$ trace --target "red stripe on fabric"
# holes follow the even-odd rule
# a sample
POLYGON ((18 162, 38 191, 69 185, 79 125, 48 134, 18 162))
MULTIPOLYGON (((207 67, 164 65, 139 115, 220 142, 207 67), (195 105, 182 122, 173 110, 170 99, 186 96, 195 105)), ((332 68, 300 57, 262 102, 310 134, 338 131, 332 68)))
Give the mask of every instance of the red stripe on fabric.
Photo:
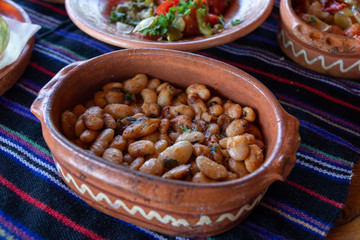
POLYGON ((30 195, 26 193, 1 176, 0 177, 0 183, 2 184, 12 191, 24 200, 28 202, 38 208, 44 211, 50 215, 54 217, 61 222, 66 225, 81 233, 90 238, 93 239, 99 240, 100 239, 105 239, 96 234, 90 230, 76 223, 62 214, 51 208, 47 205, 30 196, 30 195))
POLYGON ((4 217, 0 216, 0 226, 4 226, 8 229, 9 229, 11 233, 15 234, 19 237, 24 240, 34 240, 34 238, 28 235, 21 229, 16 226, 6 219, 4 217))
MULTIPOLYGON (((257 69, 244 65, 229 61, 224 61, 224 60, 220 58, 216 58, 216 59, 227 63, 238 67, 242 69, 245 69, 274 79, 280 82, 282 82, 291 85, 297 86, 303 88, 320 96, 336 103, 353 109, 360 112, 360 107, 355 106, 349 103, 343 101, 339 99, 333 97, 316 89, 312 88, 300 83, 294 82, 284 78, 279 77, 275 75, 261 71, 257 69)), ((208 54, 200 53, 198 54, 206 56, 209 57, 214 58, 216 57, 208 54)))
POLYGON ((321 195, 306 188, 302 186, 288 180, 285 180, 286 183, 291 185, 319 199, 336 207, 342 209, 344 206, 344 204, 336 202, 336 201, 329 199, 328 198, 321 195))
POLYGON ((274 13, 271 13, 270 16, 277 19, 279 18, 279 15, 274 13))
POLYGON ((54 75, 55 77, 55 73, 51 72, 44 68, 40 66, 33 62, 30 62, 29 65, 39 70, 44 73, 53 77, 54 75))
POLYGON ((52 4, 44 3, 43 1, 33 0, 27 0, 32 2, 34 3, 38 3, 36 4, 42 5, 55 12, 65 15, 67 15, 67 12, 63 10, 57 8, 51 5, 52 4))

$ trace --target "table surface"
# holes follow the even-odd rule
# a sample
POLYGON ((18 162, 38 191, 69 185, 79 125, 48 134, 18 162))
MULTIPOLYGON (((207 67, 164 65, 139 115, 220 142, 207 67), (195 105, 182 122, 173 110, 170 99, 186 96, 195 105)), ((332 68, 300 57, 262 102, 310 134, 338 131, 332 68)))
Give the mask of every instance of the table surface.
MULTIPOLYGON (((360 82, 334 78, 312 72, 297 65, 283 54, 277 43, 277 33, 279 18, 279 0, 275 0, 273 11, 267 20, 257 29, 248 35, 233 42, 194 53, 219 60, 243 70, 256 78, 271 90, 285 110, 300 121, 301 144, 297 154, 297 163, 286 181, 277 181, 269 187, 264 197, 251 215, 243 222, 230 231, 213 237, 207 240, 238 239, 309 239, 316 240, 355 239, 359 236, 360 222, 359 160, 360 127, 359 123, 360 103, 360 82)), ((15 86, 0 97, 0 239, 183 239, 147 230, 108 216, 90 207, 71 191, 57 172, 52 156, 43 138, 40 122, 29 110, 40 89, 58 72, 70 63, 87 60, 96 56, 121 49, 107 44, 90 37, 71 22, 61 1, 15 0, 28 13, 33 23, 40 25, 41 29, 36 36, 35 45, 29 65, 15 86)))

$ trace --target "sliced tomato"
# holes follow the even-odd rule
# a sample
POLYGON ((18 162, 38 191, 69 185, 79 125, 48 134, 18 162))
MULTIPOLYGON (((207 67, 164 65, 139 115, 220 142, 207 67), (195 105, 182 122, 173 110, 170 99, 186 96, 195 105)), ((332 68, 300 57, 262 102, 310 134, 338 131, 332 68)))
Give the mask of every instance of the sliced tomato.
POLYGON ((183 18, 185 22, 185 28, 183 32, 184 35, 196 35, 200 34, 200 33, 196 18, 196 9, 192 9, 192 10, 189 15, 184 16, 183 18))
POLYGON ((160 16, 162 13, 165 16, 169 11, 170 8, 178 5, 180 1, 181 0, 167 0, 165 1, 161 4, 159 5, 155 11, 156 14, 160 16))
POLYGON ((342 35, 343 37, 344 33, 343 30, 339 27, 337 25, 333 25, 332 24, 330 33, 338 35, 342 35))
POLYGON ((360 35, 360 24, 358 23, 356 23, 349 27, 344 30, 344 35, 352 38, 358 35, 360 35))
POLYGON ((209 12, 216 15, 220 15, 225 9, 227 7, 227 3, 231 1, 228 0, 207 0, 207 5, 209 9, 209 12))
POLYGON ((323 11, 328 12, 336 12, 341 10, 347 6, 345 3, 339 2, 335 0, 329 0, 331 1, 327 1, 324 8, 323 7, 323 11))
POLYGON ((219 16, 214 14, 208 13, 205 18, 205 21, 211 25, 212 27, 219 22, 219 16))

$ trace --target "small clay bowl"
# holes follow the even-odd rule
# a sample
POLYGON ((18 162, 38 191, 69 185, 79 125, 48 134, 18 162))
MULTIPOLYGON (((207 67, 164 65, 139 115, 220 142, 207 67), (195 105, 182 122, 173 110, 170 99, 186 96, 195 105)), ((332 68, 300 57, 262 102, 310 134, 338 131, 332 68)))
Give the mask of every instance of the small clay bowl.
POLYGON ((44 138, 51 151, 58 170, 62 178, 76 194, 91 206, 105 213, 133 224, 167 234, 188 237, 206 237, 221 233, 235 226, 247 217, 264 195, 269 185, 277 180, 285 180, 296 162, 296 154, 300 141, 298 132, 299 124, 298 120, 284 111, 272 93, 261 83, 253 77, 238 69, 218 61, 193 54, 171 50, 151 49, 129 49, 109 53, 86 61, 73 63, 60 71, 41 91, 31 107, 31 111, 41 120, 44 138), (141 173, 122 166, 110 163, 73 144, 60 132, 60 117, 62 112, 93 97, 93 94, 108 82, 128 79, 139 73, 143 73, 183 88, 194 83, 206 84, 211 90, 236 102, 252 107, 258 115, 258 124, 262 131, 266 147, 265 154, 265 163, 257 170, 244 178, 220 183, 203 184, 166 179, 141 173))
POLYGON ((292 0, 281 0, 280 5, 280 17, 278 35, 278 42, 280 47, 287 56, 300 65, 317 72, 335 77, 349 79, 360 79, 360 44, 359 40, 343 36, 323 32, 307 24, 298 17, 294 11, 292 5, 292 0))

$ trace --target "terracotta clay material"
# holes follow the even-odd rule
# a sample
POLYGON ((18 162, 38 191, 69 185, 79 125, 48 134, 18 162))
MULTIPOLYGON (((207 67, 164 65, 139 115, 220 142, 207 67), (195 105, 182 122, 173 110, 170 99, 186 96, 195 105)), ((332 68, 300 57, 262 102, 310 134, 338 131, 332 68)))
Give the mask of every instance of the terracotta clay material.
MULTIPOLYGON (((0 70, 0 95, 4 94, 7 90, 11 88, 19 79, 25 70, 30 60, 35 41, 35 36, 33 36, 28 42, 25 46, 22 52, 19 57, 15 62, 8 66, 0 70)), ((31 23, 29 16, 27 14, 22 8, 12 1, 6 0, 2 0, 4 1, 0 1, 0 14, 19 21, 31 23)))
POLYGON ((278 36, 278 42, 280 47, 287 56, 300 65, 319 73, 341 78, 350 79, 360 79, 360 44, 359 40, 343 36, 322 32, 304 22, 297 16, 292 7, 292 0, 281 0, 280 5, 280 18, 278 36))
POLYGON ((165 40, 159 41, 153 40, 141 39, 134 34, 121 33, 116 29, 116 25, 109 23, 109 19, 111 8, 110 3, 119 2, 121 1, 96 0, 92 1, 82 0, 66 0, 65 4, 67 12, 72 21, 83 31, 93 37, 101 41, 117 46, 125 48, 158 48, 179 50, 188 51, 192 51, 209 48, 227 43, 243 37, 254 30, 263 23, 270 14, 275 0, 234 0, 225 12, 223 13, 225 25, 225 30, 221 33, 206 37, 202 35, 194 36, 187 36, 180 40, 170 42, 165 40), (243 20, 239 25, 233 26, 230 21, 234 19, 243 20))
POLYGON ((44 137, 53 155, 55 163, 63 179, 76 194, 91 206, 105 213, 136 225, 167 234, 189 237, 204 237, 219 234, 235 226, 247 217, 264 195, 269 185, 277 180, 285 180, 296 162, 296 154, 300 141, 298 130, 299 124, 297 119, 285 112, 271 92, 255 78, 236 68, 215 60, 189 53, 170 50, 145 49, 119 50, 87 61, 74 63, 61 70, 41 91, 31 107, 31 111, 41 120, 44 137), (223 96, 241 104, 250 106, 256 111, 266 147, 264 165, 246 177, 232 181, 207 184, 199 184, 183 181, 171 180, 144 174, 106 161, 78 147, 64 137, 60 130, 60 116, 65 109, 72 109, 77 103, 82 103, 91 98, 95 92, 108 82, 128 79, 139 73, 143 73, 168 82, 185 89, 188 85, 196 83, 205 84, 216 94, 223 96))

